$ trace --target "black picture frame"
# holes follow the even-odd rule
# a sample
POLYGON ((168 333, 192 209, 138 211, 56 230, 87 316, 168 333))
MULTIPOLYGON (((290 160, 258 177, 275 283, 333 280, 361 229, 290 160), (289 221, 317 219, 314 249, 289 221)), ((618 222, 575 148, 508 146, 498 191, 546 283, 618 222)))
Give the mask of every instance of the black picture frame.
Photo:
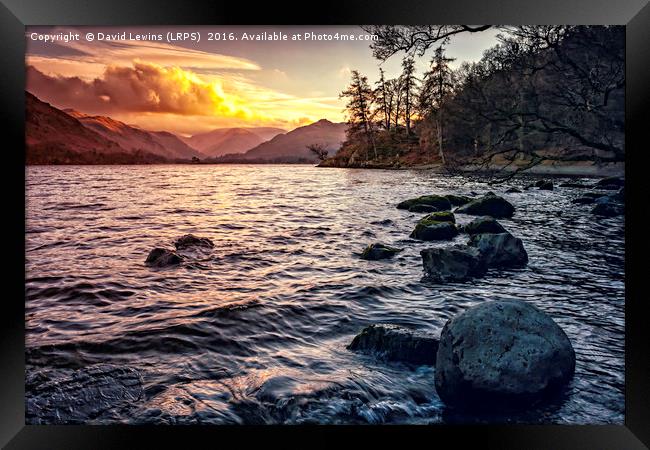
POLYGON ((647 0, 565 0, 541 1, 491 0, 417 1, 412 0, 334 1, 298 5, 256 4, 241 2, 146 0, 83 1, 79 0, 0 0, 0 52, 2 56, 0 116, 5 130, 2 185, 5 238, 3 244, 5 282, 1 310, 1 362, 0 441, 4 448, 59 448, 72 449, 163 446, 186 447, 200 438, 211 446, 229 445, 225 439, 237 437, 242 443, 257 439, 265 445, 279 439, 288 446, 306 447, 315 442, 343 442, 351 434, 363 433, 367 445, 374 441, 383 443, 422 442, 437 446, 447 443, 502 448, 582 448, 633 449, 650 447, 650 340, 645 312, 643 249, 639 244, 647 213, 647 187, 643 179, 643 150, 649 150, 641 131, 649 123, 650 89, 648 81, 650 70, 650 6, 647 0), (625 426, 499 425, 493 426, 371 427, 243 427, 83 426, 26 426, 24 417, 25 177, 24 129, 25 47, 24 28, 29 25, 110 25, 299 24, 463 23, 469 24, 626 24, 626 184, 626 307, 625 426))

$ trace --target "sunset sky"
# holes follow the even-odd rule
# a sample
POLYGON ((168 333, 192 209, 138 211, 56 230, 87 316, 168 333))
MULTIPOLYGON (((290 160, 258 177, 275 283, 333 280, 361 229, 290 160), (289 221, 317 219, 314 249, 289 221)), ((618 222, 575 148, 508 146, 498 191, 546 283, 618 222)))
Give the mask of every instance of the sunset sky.
MULTIPOLYGON (((325 118, 335 122, 344 121, 344 101, 337 97, 349 82, 351 70, 358 69, 373 82, 377 79, 379 62, 372 57, 368 41, 207 41, 208 32, 233 33, 238 37, 242 33, 283 32, 289 34, 310 32, 364 34, 360 27, 262 27, 258 26, 242 27, 203 26, 199 27, 27 27, 27 89, 41 99, 59 108, 72 108, 85 113, 103 115, 150 130, 163 130, 189 135, 222 127, 245 126, 276 126, 287 130, 325 118), (173 44, 153 41, 86 41, 83 36, 89 32, 120 33, 124 31, 134 33, 201 32, 201 42, 184 41, 173 44), (81 41, 47 43, 30 39, 31 33, 53 34, 71 32, 81 33, 81 41)), ((457 59, 454 65, 479 59, 484 51, 496 43, 496 31, 456 36, 446 52, 457 59)), ((382 65, 388 77, 399 75, 401 59, 398 54, 382 65)), ((422 73, 426 68, 427 57, 418 61, 418 68, 422 73)))

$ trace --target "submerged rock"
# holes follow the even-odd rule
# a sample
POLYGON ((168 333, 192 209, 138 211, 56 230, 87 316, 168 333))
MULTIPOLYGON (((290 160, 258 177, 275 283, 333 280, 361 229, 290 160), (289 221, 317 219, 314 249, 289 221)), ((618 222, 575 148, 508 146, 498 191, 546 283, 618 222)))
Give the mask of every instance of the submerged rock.
POLYGON ((609 177, 601 179, 594 185, 605 190, 607 186, 616 186, 617 189, 625 186, 625 182, 624 178, 618 177, 609 177))
POLYGON ((510 218, 514 213, 514 206, 504 199, 493 194, 491 195, 486 194, 485 196, 474 200, 456 209, 455 212, 469 215, 490 216, 496 218, 510 218))
POLYGON ((173 251, 158 247, 151 250, 145 261, 145 264, 155 267, 165 267, 180 264, 183 258, 173 251))
POLYGON ((596 199, 608 195, 606 192, 586 192, 581 195, 584 197, 588 197, 596 199))
POLYGON ((439 283, 456 282, 465 281, 477 277, 481 277, 485 274, 487 269, 480 252, 478 249, 464 245, 457 245, 453 247, 424 249, 420 252, 425 273, 425 279, 439 283))
POLYGON ((611 185, 604 185, 598 186, 599 189, 611 191, 617 190, 621 187, 619 185, 613 184, 611 185))
POLYGON ((426 213, 434 212, 439 210, 435 207, 430 205, 422 204, 418 204, 411 205, 408 209, 409 212, 426 213))
POLYGON ((207 238, 198 237, 192 234, 188 234, 183 236, 176 240, 174 244, 177 250, 185 249, 190 247, 194 247, 213 248, 214 246, 213 242, 207 238))
POLYGON ((411 238, 425 241, 440 240, 450 240, 459 234, 458 230, 454 223, 445 221, 437 222, 433 221, 422 223, 418 223, 410 235, 411 238))
POLYGON ((583 196, 581 197, 575 198, 571 200, 572 203, 577 204, 593 204, 595 201, 595 197, 583 196))
POLYGON ((104 415, 109 416, 114 411, 132 406, 137 401, 145 397, 141 375, 133 368, 102 364, 87 367, 73 371, 49 369, 29 373, 25 382, 26 421, 31 424, 80 424, 99 419, 104 415))
POLYGON ((379 243, 373 243, 366 247, 362 253, 361 256, 362 259, 371 260, 377 260, 390 258, 404 249, 395 248, 379 243))
POLYGON ((401 361, 416 364, 427 364, 431 365, 435 363, 438 346, 438 339, 430 334, 413 330, 395 325, 385 324, 373 324, 363 329, 353 340, 347 349, 366 353, 371 353, 390 361, 401 361))
POLYGON ((515 187, 510 187, 504 192, 507 193, 520 193, 523 192, 519 189, 515 187))
MULTIPOLYGON (((584 192, 581 197, 575 198, 570 201, 575 204, 592 204, 598 201, 599 199, 608 197, 608 194, 603 192, 584 192)), ((609 201, 607 198, 605 202, 609 201)))
POLYGON ((471 198, 467 196, 459 195, 449 194, 445 196, 450 202, 452 206, 461 206, 472 201, 472 198, 471 198))
POLYGON ((624 208, 619 205, 607 203, 599 203, 592 209, 591 213, 595 215, 606 217, 612 217, 622 215, 624 215, 624 208))
POLYGON ((566 334, 549 316, 528 303, 516 300, 499 300, 485 303, 472 307, 448 321, 442 331, 436 362, 435 384, 438 395, 449 406, 461 409, 507 409, 515 407, 525 407, 545 399, 563 388, 571 379, 575 370, 575 353, 566 334))
POLYGON ((528 261, 528 256, 521 239, 515 237, 506 231, 502 233, 485 233, 472 235, 467 245, 477 248, 480 252, 484 263, 489 267, 522 267, 526 265, 528 261))
POLYGON ((573 182, 566 182, 559 184, 559 187, 565 187, 580 188, 584 188, 589 187, 581 183, 573 182))
POLYGON ((595 198, 595 203, 600 204, 624 204, 624 188, 621 188, 617 193, 605 195, 595 198))
POLYGON ((506 232, 502 225, 493 218, 488 216, 483 217, 479 217, 473 220, 467 224, 463 227, 463 231, 471 235, 485 233, 502 233, 506 232))
POLYGON ((435 207, 438 211, 451 210, 451 203, 446 197, 438 195, 427 195, 419 197, 410 199, 400 202, 397 206, 398 209, 408 209, 413 206, 417 204, 429 205, 435 207))

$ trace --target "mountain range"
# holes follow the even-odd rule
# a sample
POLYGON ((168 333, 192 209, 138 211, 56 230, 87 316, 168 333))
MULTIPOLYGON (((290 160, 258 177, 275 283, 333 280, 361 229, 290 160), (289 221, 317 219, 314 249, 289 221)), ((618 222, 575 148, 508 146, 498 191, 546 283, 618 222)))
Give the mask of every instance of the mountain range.
POLYGON ((208 157, 217 157, 229 153, 243 153, 272 138, 279 134, 285 133, 286 130, 268 127, 258 127, 256 128, 220 128, 204 133, 194 135, 188 138, 182 138, 187 144, 200 151, 208 157))
POLYGON ((314 144, 320 144, 332 154, 339 149, 345 138, 347 123, 334 123, 324 118, 315 123, 297 128, 287 133, 277 135, 268 141, 264 142, 242 154, 228 154, 218 159, 223 162, 272 162, 276 163, 311 162, 316 162, 317 158, 306 146, 314 144))
POLYGON ((198 161, 217 162, 315 162, 316 158, 306 147, 311 144, 321 144, 331 152, 337 150, 345 138, 346 125, 342 123, 337 124, 324 120, 286 132, 279 128, 268 127, 234 128, 221 128, 187 137, 180 136, 164 131, 150 131, 104 116, 87 114, 70 109, 62 110, 42 101, 26 91, 26 132, 27 164, 127 164, 198 161))
POLYGON ((181 159, 190 159, 194 157, 203 158, 207 155, 188 145, 176 135, 163 131, 147 131, 124 123, 105 116, 92 116, 72 110, 62 110, 66 113, 80 121, 83 125, 111 141, 115 142, 128 151, 135 151, 139 150, 159 155, 170 160, 181 159))

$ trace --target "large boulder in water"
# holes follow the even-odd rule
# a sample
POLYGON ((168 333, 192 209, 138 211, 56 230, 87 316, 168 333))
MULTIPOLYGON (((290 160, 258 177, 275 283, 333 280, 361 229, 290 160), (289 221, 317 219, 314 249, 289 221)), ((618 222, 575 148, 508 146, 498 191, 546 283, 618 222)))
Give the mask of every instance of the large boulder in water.
POLYGON ((373 354, 390 361, 401 361, 416 364, 423 364, 434 365, 438 349, 438 339, 430 334, 401 327, 396 325, 384 324, 374 324, 363 329, 353 340, 347 348, 350 350, 373 354))
POLYGON ((396 254, 402 251, 402 249, 392 247, 379 243, 373 243, 366 247, 362 253, 360 258, 367 260, 378 260, 390 258, 396 254))
POLYGON ((417 204, 427 205, 435 207, 439 211, 450 210, 452 206, 450 202, 445 196, 435 195, 427 195, 419 197, 410 199, 400 202, 397 206, 398 209, 408 209, 417 204))
POLYGON ((435 385, 438 395, 449 406, 464 409, 508 409, 514 407, 525 407, 544 399, 560 390, 569 382, 575 372, 575 354, 567 335, 549 316, 528 303, 516 300, 499 300, 485 303, 472 307, 448 321, 442 331, 436 363, 435 385))
POLYGON ((480 251, 483 260, 486 265, 490 267, 522 267, 526 265, 528 261, 528 256, 521 239, 515 237, 507 232, 502 233, 484 233, 471 236, 468 245, 476 248, 480 251))
POLYGON ((502 233, 507 232, 500 223, 493 218, 488 216, 483 217, 479 217, 473 220, 467 224, 463 227, 463 231, 470 235, 485 233, 502 233))
POLYGON ((457 282, 465 281, 472 278, 481 277, 486 273, 486 266, 479 250, 475 248, 464 245, 457 245, 453 247, 424 249, 420 252, 425 273, 425 279, 438 283, 457 282))
POLYGON ((182 257, 176 253, 172 251, 162 248, 158 247, 151 250, 144 263, 153 267, 166 267, 176 265, 182 263, 182 257))
POLYGON ((472 201, 456 209, 455 212, 469 215, 490 216, 494 218, 510 218, 514 213, 514 206, 501 197, 494 195, 486 195, 478 199, 472 201))
POLYGON ((214 246, 213 242, 210 239, 196 236, 192 234, 188 234, 183 236, 176 240, 174 244, 177 250, 180 250, 193 247, 213 248, 214 246))

